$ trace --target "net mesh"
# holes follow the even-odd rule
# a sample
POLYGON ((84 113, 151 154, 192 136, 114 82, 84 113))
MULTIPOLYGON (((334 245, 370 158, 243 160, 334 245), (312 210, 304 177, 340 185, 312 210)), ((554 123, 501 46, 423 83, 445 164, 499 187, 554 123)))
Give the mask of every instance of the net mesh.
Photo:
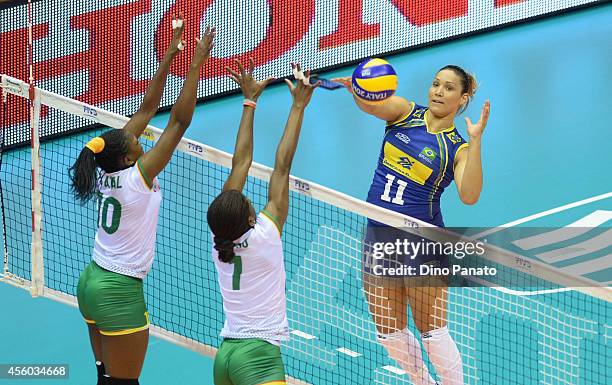
MULTIPOLYGON (((375 313, 382 314, 393 306, 383 286, 364 286, 362 274, 363 233, 367 220, 364 216, 310 196, 308 192, 291 190, 289 217, 282 233, 285 256, 288 317, 293 339, 282 347, 287 375, 310 384, 411 384, 410 379, 377 341, 377 330, 366 297, 372 296, 375 313)), ((609 384, 610 308, 610 302, 576 291, 553 291, 545 295, 525 295, 511 287, 535 289, 564 289, 551 282, 499 265, 499 278, 507 287, 488 287, 464 285, 449 288, 446 299, 436 305, 437 312, 434 317, 447 319, 450 332, 457 344, 463 361, 465 383, 470 384, 609 384)), ((159 177, 164 196, 159 217, 155 263, 145 282, 145 292, 152 323, 165 330, 207 346, 218 347, 221 341, 218 335, 223 325, 223 308, 211 255, 211 243, 206 220, 206 209, 228 176, 228 168, 179 150, 159 177)), ((90 262, 96 223, 96 203, 80 206, 72 196, 67 171, 88 139, 99 134, 103 128, 45 141, 41 146, 44 274, 46 287, 74 297, 80 271, 90 262)), ((29 281, 31 229, 30 150, 17 149, 4 153, 0 172, 4 198, 10 273, 29 281)), ((246 194, 259 210, 266 204, 268 186, 266 180, 250 176, 245 187, 246 194)), ((75 116, 52 106, 41 123, 41 128, 67 121, 82 125, 90 124, 83 116, 75 116)), ((407 314, 408 327, 419 336, 412 314, 407 314)), ((425 353, 425 362, 433 376, 439 376, 425 353)), ((151 142, 144 141, 145 150, 151 147, 151 142)), ((9 99, 22 99, 10 94, 9 99)))

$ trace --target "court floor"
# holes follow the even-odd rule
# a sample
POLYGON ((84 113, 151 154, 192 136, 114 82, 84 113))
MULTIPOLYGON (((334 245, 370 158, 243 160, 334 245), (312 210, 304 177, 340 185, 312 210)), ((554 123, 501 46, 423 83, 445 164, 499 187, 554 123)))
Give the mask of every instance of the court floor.
MULTIPOLYGON (((612 108, 612 93, 609 86, 612 64, 609 36, 612 36, 612 4, 388 58, 400 76, 399 94, 426 104, 427 88, 435 71, 446 64, 459 64, 477 75, 481 86, 466 115, 476 120, 484 99, 491 99, 492 112, 483 142, 485 185, 480 201, 473 207, 460 204, 454 187, 450 186, 443 199, 443 208, 447 225, 484 227, 500 225, 537 214, 535 218, 525 222, 537 226, 564 226, 598 211, 612 211, 610 167, 612 163, 612 136, 607 117, 612 108), (546 211, 557 207, 561 209, 547 215, 546 211)), ((347 92, 318 90, 307 110, 292 174, 363 199, 366 195, 378 155, 384 124, 358 111, 347 92)), ((93 384, 94 368, 85 327, 77 310, 45 299, 31 299, 27 293, 7 285, 0 285, 0 294, 4 308, 0 320, 0 363, 69 363, 70 381, 42 381, 48 384, 93 384)), ((142 384, 212 384, 212 360, 157 339, 152 338, 141 380, 142 384)), ((232 152, 241 109, 241 96, 234 96, 199 105, 186 136, 225 151, 232 152)), ((254 160, 272 167, 275 148, 283 129, 291 98, 283 84, 270 87, 260 99, 256 115, 254 160)), ((588 264, 588 260, 576 260, 589 278, 604 282, 612 281, 612 266, 588 264)), ((167 112, 153 119, 152 125, 163 127, 168 118, 167 112)), ((330 77, 350 74, 350 67, 324 75, 330 77)), ((465 133, 465 122, 457 119, 460 132, 465 133)), ((19 384, 37 384, 41 381, 23 381, 19 384)), ((570 268, 571 264, 564 263, 557 267, 570 268)))

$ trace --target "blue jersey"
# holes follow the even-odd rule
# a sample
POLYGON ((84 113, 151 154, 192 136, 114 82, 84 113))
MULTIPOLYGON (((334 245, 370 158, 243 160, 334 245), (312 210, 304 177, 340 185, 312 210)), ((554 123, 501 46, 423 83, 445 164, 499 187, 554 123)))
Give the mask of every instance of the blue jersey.
POLYGON ((411 113, 399 120, 387 125, 378 163, 368 195, 367 202, 413 217, 440 227, 444 226, 440 205, 440 198, 444 190, 454 180, 454 161, 457 153, 468 145, 454 126, 437 133, 428 132, 424 118, 427 107, 415 104, 411 113))

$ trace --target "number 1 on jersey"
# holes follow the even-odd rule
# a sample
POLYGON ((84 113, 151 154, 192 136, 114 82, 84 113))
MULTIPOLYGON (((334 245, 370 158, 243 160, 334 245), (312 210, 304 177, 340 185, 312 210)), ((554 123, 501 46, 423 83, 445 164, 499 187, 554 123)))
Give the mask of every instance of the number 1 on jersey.
POLYGON ((232 262, 234 266, 234 271, 232 279, 232 289, 235 290, 240 290, 240 278, 242 271, 242 261, 241 256, 235 255, 232 262))
POLYGON ((390 193, 391 187, 396 178, 394 175, 388 174, 386 176, 387 182, 384 187, 384 191, 380 198, 383 201, 389 202, 400 205, 404 205, 404 200, 402 199, 404 191, 408 183, 400 179, 397 179, 397 183, 398 187, 394 198, 391 200, 390 193))

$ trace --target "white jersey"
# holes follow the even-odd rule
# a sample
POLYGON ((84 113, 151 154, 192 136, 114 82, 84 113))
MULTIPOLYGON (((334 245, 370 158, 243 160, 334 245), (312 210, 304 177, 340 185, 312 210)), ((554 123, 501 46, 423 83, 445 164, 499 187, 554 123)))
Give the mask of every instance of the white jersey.
POLYGON ((272 341, 285 341, 289 339, 289 332, 286 309, 285 281, 286 277, 280 231, 275 221, 264 211, 258 215, 255 226, 235 242, 234 250, 236 255, 232 264, 219 261, 217 250, 213 249, 212 255, 218 274, 218 279, 223 299, 223 304, 226 320, 220 336, 228 338, 257 338, 272 341))
POLYGON ((120 274, 143 279, 149 271, 153 262, 159 209, 161 201, 161 193, 157 179, 153 180, 152 188, 149 188, 137 162, 135 166, 113 173, 103 173, 98 185, 100 195, 98 203, 98 226, 93 253, 93 259, 100 267, 120 274))

